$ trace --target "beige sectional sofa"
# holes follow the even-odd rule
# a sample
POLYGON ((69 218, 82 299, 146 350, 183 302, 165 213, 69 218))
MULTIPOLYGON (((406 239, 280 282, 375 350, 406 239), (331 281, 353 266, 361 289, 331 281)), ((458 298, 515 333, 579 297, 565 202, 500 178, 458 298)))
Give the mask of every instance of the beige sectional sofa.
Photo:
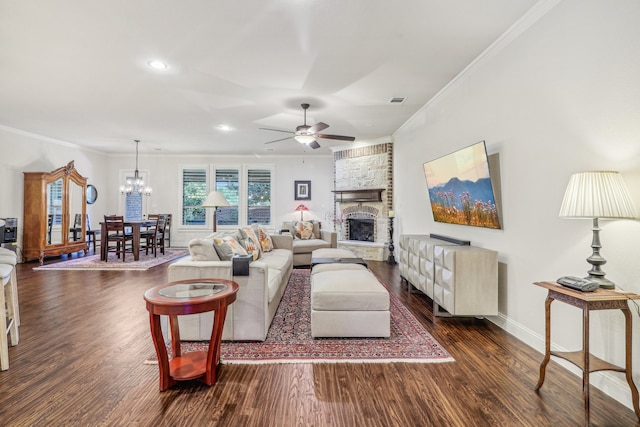
POLYGON ((311 264, 311 256, 313 251, 317 249, 333 248, 337 248, 337 233, 335 232, 322 230, 320 222, 314 221, 310 221, 313 225, 313 236, 309 239, 296 238, 296 236, 300 237, 298 230, 298 224, 302 221, 293 221, 289 222, 284 222, 281 229, 294 237, 293 244, 293 266, 307 266, 311 264))
MULTIPOLYGON (((225 322, 222 339, 237 341, 264 341, 271 323, 290 277, 293 266, 293 239, 291 235, 270 235, 274 247, 271 251, 261 253, 260 257, 250 263, 249 276, 233 276, 232 260, 221 260, 213 244, 214 238, 230 233, 219 232, 202 239, 194 239, 189 243, 191 255, 179 260, 168 267, 168 281, 204 278, 217 278, 235 281, 240 285, 236 301, 229 306, 225 322)), ((213 312, 179 317, 180 335, 182 340, 210 340, 213 322, 213 312)), ((168 318, 162 317, 162 326, 166 339, 168 330, 168 318)))

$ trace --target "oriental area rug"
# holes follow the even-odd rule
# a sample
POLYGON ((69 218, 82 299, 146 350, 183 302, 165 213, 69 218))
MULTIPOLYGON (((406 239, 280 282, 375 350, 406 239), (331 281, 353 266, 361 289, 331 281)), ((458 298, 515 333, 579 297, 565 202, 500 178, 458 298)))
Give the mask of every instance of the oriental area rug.
POLYGON ((122 258, 117 258, 115 253, 109 253, 108 262, 101 261, 98 255, 78 256, 74 255, 67 260, 44 265, 32 268, 35 270, 135 270, 147 270, 152 267, 178 259, 189 254, 188 249, 180 248, 165 248, 165 253, 161 254, 159 250, 155 258, 150 252, 147 256, 144 251, 140 251, 139 261, 134 261, 133 254, 127 252, 124 263, 122 258))
MULTIPOLYGON (((433 363, 450 362, 455 361, 449 354, 419 323, 394 294, 390 293, 391 333, 390 338, 312 338, 311 333, 310 306, 310 271, 306 269, 294 269, 265 341, 261 342, 221 342, 221 363, 226 364, 322 363, 388 363, 392 362, 433 363)), ((183 342, 181 352, 187 352, 207 349, 208 342, 183 342)), ((155 354, 145 364, 158 364, 155 354)), ((169 357, 172 349, 168 344, 169 357)))

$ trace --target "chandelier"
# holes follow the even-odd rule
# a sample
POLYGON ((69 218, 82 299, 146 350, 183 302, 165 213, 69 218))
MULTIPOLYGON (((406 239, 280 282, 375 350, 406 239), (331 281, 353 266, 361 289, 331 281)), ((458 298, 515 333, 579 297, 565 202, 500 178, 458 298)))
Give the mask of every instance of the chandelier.
POLYGON ((134 174, 134 178, 127 178, 125 184, 120 186, 121 194, 132 195, 130 194, 137 193, 143 195, 149 196, 153 193, 151 187, 145 186, 144 180, 139 176, 138 165, 138 148, 139 140, 135 140, 136 144, 136 165, 134 174))

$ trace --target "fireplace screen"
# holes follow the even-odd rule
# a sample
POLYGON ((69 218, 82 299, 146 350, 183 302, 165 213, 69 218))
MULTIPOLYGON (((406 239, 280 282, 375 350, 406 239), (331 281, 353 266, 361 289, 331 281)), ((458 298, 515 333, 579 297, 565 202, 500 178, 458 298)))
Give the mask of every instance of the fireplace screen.
POLYGON ((375 242, 374 229, 375 223, 373 219, 348 219, 348 240, 371 242, 375 242))

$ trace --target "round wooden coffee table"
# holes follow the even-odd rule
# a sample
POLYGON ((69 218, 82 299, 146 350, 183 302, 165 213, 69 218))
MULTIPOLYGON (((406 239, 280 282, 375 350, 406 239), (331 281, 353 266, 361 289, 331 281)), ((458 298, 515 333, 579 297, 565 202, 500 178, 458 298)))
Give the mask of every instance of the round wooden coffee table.
POLYGON ((194 279, 172 282, 154 287, 145 292, 144 297, 150 316, 150 327, 158 359, 160 378, 160 391, 166 390, 179 381, 199 379, 210 386, 216 382, 217 376, 217 369, 220 358, 220 346, 223 328, 228 305, 235 301, 238 288, 238 283, 222 279, 194 279), (189 352, 182 355, 180 348, 180 336, 177 316, 181 315, 196 314, 209 311, 214 311, 214 324, 207 352, 201 351, 189 352), (171 335, 172 358, 169 362, 165 341, 162 333, 160 319, 161 314, 169 316, 171 335))

